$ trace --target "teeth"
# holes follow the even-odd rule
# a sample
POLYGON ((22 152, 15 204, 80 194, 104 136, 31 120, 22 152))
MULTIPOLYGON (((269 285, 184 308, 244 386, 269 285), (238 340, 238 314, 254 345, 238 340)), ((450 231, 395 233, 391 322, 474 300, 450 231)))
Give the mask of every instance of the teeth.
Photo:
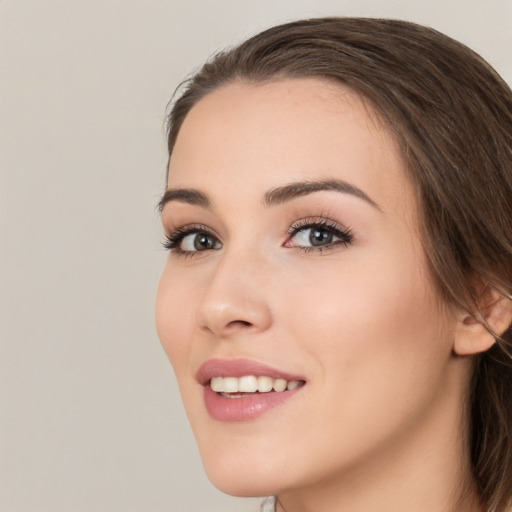
POLYGON ((223 390, 223 380, 225 380, 221 377, 213 377, 210 382, 210 386, 213 391, 218 392, 222 392, 223 390))
POLYGON ((238 379, 235 377, 227 377, 223 379, 223 392, 228 393, 235 393, 239 391, 238 387, 238 379))
POLYGON ((284 379, 273 379, 268 376, 261 376, 257 377, 250 375, 238 378, 236 377, 213 377, 210 382, 210 386, 213 391, 220 393, 252 393, 259 392, 264 393, 272 391, 279 392, 287 390, 294 390, 302 385, 303 381, 296 380, 288 381, 284 379))
POLYGON ((238 392, 245 392, 252 393, 258 391, 258 379, 254 376, 245 376, 238 379, 238 392))
POLYGON ((294 381, 289 381, 287 384, 287 389, 289 390, 293 390, 299 387, 300 383, 301 382, 296 380, 294 381))
POLYGON ((261 392, 268 392, 272 391, 273 385, 273 380, 271 377, 265 376, 262 376, 258 377, 258 391, 261 392))
POLYGON ((274 391, 280 392, 285 390, 287 385, 287 381, 284 379, 275 379, 273 383, 273 387, 274 391))

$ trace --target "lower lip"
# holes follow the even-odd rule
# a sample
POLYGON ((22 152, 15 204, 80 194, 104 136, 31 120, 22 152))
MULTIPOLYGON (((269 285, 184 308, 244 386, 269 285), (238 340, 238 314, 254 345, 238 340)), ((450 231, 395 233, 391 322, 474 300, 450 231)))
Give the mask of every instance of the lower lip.
POLYGON ((303 388, 302 387, 292 390, 288 390, 280 392, 254 393, 235 398, 227 398, 212 390, 207 384, 204 388, 204 399, 206 408, 210 416, 216 420, 226 422, 243 422, 253 420, 263 415, 268 411, 285 403, 303 388))

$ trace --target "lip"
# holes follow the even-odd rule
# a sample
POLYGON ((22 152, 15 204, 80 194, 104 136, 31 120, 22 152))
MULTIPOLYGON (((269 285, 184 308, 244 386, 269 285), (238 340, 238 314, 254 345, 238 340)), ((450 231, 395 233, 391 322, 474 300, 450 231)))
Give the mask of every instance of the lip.
POLYGON ((236 398, 228 398, 212 390, 208 384, 212 377, 225 377, 229 376, 240 377, 248 375, 261 376, 268 376, 274 379, 280 378, 289 381, 294 380, 307 381, 304 377, 280 370, 252 360, 244 359, 211 359, 202 364, 196 374, 196 379, 203 386, 204 392, 203 396, 206 409, 208 413, 213 419, 224 422, 241 422, 254 420, 274 408, 283 405, 301 390, 304 386, 291 390, 286 390, 281 392, 253 393, 236 398))
POLYGON ((280 370, 271 367, 253 360, 245 359, 220 359, 217 358, 209 360, 202 364, 196 374, 196 379, 200 384, 205 385, 214 377, 242 377, 247 375, 262 376, 268 376, 274 379, 281 378, 287 380, 306 380, 303 376, 296 375, 280 370))

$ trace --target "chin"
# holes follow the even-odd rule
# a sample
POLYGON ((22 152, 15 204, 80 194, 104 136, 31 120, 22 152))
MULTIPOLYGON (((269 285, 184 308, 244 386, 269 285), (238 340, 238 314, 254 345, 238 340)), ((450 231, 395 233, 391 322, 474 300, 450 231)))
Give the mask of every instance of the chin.
POLYGON ((273 495, 277 492, 274 484, 270 482, 258 482, 250 476, 245 476, 242 478, 238 475, 233 475, 228 472, 222 475, 215 474, 213 477, 207 471, 207 475, 214 486, 218 489, 226 494, 236 497, 264 497, 273 495))
POLYGON ((277 493, 275 474, 273 471, 266 471, 256 467, 252 464, 246 462, 243 469, 237 466, 223 465, 218 463, 205 465, 206 474, 214 486, 223 492, 230 495, 240 497, 261 497, 271 495, 277 493))
POLYGON ((265 449, 249 439, 247 439, 241 443, 234 442, 228 445, 211 447, 199 446, 206 474, 214 486, 226 494, 239 497, 260 497, 272 495, 287 484, 284 480, 290 479, 287 472, 287 464, 280 460, 280 457, 276 458, 274 449, 265 449), (247 445, 252 442, 252 446, 249 450, 247 445))

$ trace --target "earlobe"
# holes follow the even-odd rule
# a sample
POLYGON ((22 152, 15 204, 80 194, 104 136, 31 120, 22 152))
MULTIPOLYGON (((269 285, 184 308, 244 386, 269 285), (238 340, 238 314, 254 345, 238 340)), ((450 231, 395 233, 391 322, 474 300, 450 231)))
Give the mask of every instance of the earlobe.
POLYGON ((454 350, 457 355, 471 355, 487 351, 495 342, 497 337, 503 335, 510 326, 512 322, 512 299, 495 289, 487 285, 482 292, 478 301, 479 313, 475 314, 465 311, 461 313, 455 337, 454 350))

